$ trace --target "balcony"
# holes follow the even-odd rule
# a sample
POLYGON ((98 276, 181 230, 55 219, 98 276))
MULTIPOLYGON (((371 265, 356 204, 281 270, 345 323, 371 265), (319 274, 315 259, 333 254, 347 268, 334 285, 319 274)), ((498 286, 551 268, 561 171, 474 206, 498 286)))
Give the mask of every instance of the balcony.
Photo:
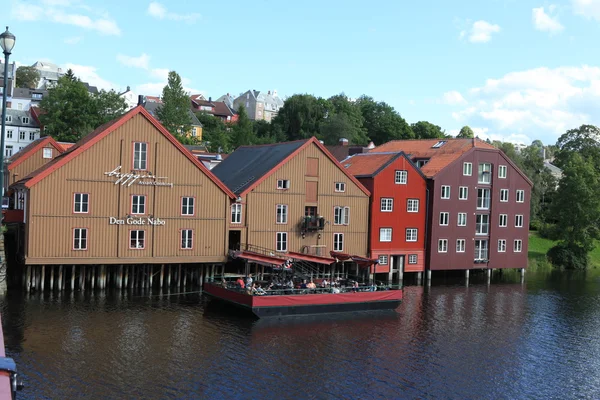
POLYGON ((320 216, 306 216, 302 217, 301 224, 301 232, 309 232, 322 231, 325 225, 325 221, 324 217, 320 216))
POLYGON ((2 210, 3 216, 3 222, 6 223, 23 223, 24 221, 24 210, 2 210))

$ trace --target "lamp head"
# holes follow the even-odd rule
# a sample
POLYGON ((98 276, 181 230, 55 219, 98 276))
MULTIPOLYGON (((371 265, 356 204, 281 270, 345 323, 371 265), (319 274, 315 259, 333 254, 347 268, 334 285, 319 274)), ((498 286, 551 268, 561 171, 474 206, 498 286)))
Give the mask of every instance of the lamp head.
POLYGON ((16 38, 12 33, 10 33, 7 25, 5 33, 0 34, 0 45, 5 55, 10 55, 15 44, 16 38))

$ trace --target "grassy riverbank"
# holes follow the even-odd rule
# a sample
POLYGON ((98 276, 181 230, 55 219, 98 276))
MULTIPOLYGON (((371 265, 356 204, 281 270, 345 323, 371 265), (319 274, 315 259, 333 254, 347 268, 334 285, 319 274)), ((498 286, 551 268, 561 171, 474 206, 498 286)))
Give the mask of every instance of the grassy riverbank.
MULTIPOLYGON (((546 253, 555 243, 554 241, 540 237, 537 233, 532 231, 529 237, 529 248, 528 255, 530 266, 542 265, 546 263, 546 253)), ((590 254, 590 267, 600 267, 600 244, 590 254)))

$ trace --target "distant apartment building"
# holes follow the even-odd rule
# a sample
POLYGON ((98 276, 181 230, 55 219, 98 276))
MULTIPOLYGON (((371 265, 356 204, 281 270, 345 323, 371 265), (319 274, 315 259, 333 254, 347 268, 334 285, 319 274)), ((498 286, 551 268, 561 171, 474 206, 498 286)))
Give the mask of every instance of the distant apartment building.
MULTIPOLYGON (((44 61, 38 61, 31 66, 38 71, 40 75, 40 79, 36 89, 47 89, 51 87, 56 84, 61 77, 65 75, 66 71, 62 68, 52 63, 44 61)), ((82 82, 88 91, 89 92, 94 94, 98 93, 97 87, 93 86, 86 82, 82 82)))
POLYGON ((10 108, 21 111, 29 111, 32 106, 38 106, 44 97, 48 94, 47 90, 41 89, 37 89, 15 88, 13 93, 12 100, 10 108))
POLYGON ((7 108, 6 113, 5 146, 5 157, 10 157, 40 137, 40 127, 36 119, 32 117, 31 113, 28 111, 16 110, 7 108))
POLYGON ((197 112, 203 112, 219 118, 224 122, 229 123, 237 122, 238 116, 232 108, 224 101, 213 101, 210 96, 207 101, 202 95, 190 95, 192 111, 197 112))
POLYGON ((123 98, 127 106, 127 109, 130 110, 137 106, 138 104, 138 96, 131 90, 130 86, 127 86, 125 91, 119 93, 119 96, 123 98))
POLYGON ((240 106, 244 106, 250 119, 255 120, 264 120, 270 123, 274 117, 275 118, 281 108, 284 104, 284 101, 278 95, 276 90, 266 92, 262 92, 255 90, 249 90, 242 94, 233 101, 233 109, 237 111, 240 106))

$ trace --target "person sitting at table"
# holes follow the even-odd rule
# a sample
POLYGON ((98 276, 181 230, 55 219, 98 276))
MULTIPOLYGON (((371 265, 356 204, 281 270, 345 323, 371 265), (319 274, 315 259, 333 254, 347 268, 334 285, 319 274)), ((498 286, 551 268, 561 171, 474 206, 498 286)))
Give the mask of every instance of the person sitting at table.
POLYGON ((262 288, 260 284, 258 284, 256 288, 256 294, 258 295, 262 295, 266 294, 265 290, 262 288))
POLYGON ((358 292, 359 285, 358 281, 354 281, 353 285, 352 286, 353 289, 351 290, 354 292, 358 292))
POLYGON ((316 285, 312 279, 311 279, 309 283, 305 286, 309 289, 314 289, 312 290, 316 289, 316 285))
POLYGON ((340 293, 340 289, 338 287, 334 286, 331 287, 331 292, 334 294, 338 294, 340 293))
POLYGON ((300 286, 300 289, 307 289, 307 281, 305 280, 304 279, 300 286))
POLYGON ((325 279, 323 279, 322 283, 321 281, 321 286, 322 288, 326 288, 328 285, 329 284, 327 280, 325 279))
POLYGON ((250 273, 246 279, 246 286, 250 286, 251 287, 253 283, 252 273, 251 275, 250 273))
POLYGON ((227 282, 225 279, 226 278, 222 278, 221 283, 221 285, 223 288, 227 288, 228 287, 227 282))
POLYGON ((243 289, 245 288, 245 284, 243 279, 241 278, 243 277, 239 277, 236 282, 236 284, 238 288, 243 289))

